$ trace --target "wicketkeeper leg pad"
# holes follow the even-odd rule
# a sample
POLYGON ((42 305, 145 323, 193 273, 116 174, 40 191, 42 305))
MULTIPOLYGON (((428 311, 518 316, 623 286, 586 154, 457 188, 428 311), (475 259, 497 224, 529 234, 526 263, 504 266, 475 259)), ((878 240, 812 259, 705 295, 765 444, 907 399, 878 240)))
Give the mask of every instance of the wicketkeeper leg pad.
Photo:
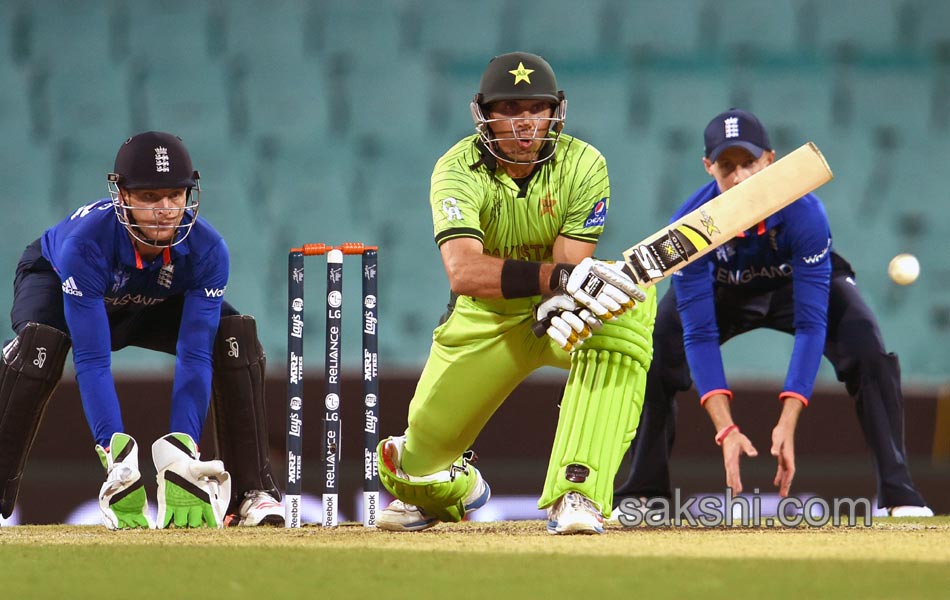
POLYGON ((70 346, 70 338, 60 330, 39 323, 29 323, 20 332, 18 336, 4 347, 0 364, 0 512, 5 518, 11 515, 15 504, 24 467, 49 400, 59 382, 70 346))
POLYGON ((222 316, 215 341, 211 411, 218 457, 227 465, 232 477, 232 494, 229 511, 236 514, 247 493, 262 491, 278 501, 281 497, 273 477, 270 463, 264 388, 266 365, 266 357, 257 335, 255 319, 247 315, 222 316))
POLYGON ((399 500, 416 506, 426 514, 446 522, 460 522, 467 511, 473 510, 483 505, 487 500, 490 493, 477 470, 472 464, 474 453, 468 452, 453 463, 448 469, 424 476, 410 476, 400 469, 400 455, 405 441, 405 437, 395 437, 382 440, 377 448, 377 452, 380 480, 389 493, 399 500), (477 498, 471 498, 476 488, 482 489, 477 498))
POLYGON ((582 346, 573 352, 569 378, 561 401, 559 419, 543 492, 538 504, 542 509, 551 505, 566 493, 576 491, 589 498, 606 517, 610 513, 612 502, 614 478, 626 451, 636 432, 644 397, 646 377, 652 357, 652 333, 656 307, 655 289, 649 288, 647 300, 614 321, 608 322, 582 346))

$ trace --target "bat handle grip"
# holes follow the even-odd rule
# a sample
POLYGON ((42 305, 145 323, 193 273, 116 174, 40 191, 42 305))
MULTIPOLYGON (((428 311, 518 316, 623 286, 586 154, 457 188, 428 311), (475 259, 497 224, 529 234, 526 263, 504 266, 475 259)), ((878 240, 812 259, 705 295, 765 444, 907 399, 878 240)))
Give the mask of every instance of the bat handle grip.
POLYGON ((534 322, 532 325, 532 330, 536 337, 541 338, 545 336, 547 330, 550 326, 551 322, 551 318, 547 316, 544 320, 534 322))

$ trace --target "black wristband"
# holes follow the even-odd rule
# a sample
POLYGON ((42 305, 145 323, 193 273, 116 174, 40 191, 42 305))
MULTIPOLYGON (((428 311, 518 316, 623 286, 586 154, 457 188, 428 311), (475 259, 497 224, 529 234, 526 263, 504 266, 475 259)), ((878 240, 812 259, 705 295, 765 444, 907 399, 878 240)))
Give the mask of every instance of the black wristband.
POLYGON ((568 279, 574 267, 574 265, 563 263, 556 263, 554 267, 549 283, 550 288, 552 291, 566 285, 568 279))
POLYGON ((541 294, 539 282, 541 263, 535 262, 506 259, 503 264, 501 276, 501 282, 502 296, 507 299, 529 297, 541 294))

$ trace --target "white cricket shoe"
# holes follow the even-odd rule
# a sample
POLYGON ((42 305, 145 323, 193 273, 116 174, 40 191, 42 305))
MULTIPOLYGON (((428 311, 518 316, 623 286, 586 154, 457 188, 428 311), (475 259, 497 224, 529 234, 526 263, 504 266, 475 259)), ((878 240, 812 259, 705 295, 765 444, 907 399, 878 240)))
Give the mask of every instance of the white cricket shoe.
POLYGON ((551 534, 602 534, 604 530, 604 521, 603 516, 590 499, 577 492, 568 492, 552 505, 548 510, 548 518, 547 531, 551 534))
POLYGON ((285 521, 285 511, 281 503, 268 493, 260 490, 254 490, 245 493, 245 499, 241 502, 238 515, 228 515, 226 526, 283 526, 285 521))
POLYGON ((439 523, 439 519, 427 515, 416 506, 396 499, 380 512, 377 518, 376 524, 379 529, 390 531, 421 531, 432 527, 439 523))
MULTIPOLYGON (((419 507, 396 499, 381 511, 377 519, 377 528, 388 531, 406 532, 411 531, 421 531, 433 527, 438 524, 440 520, 423 512, 419 507)), ((475 468, 476 484, 471 493, 465 498, 464 505, 466 515, 484 506, 490 498, 490 488, 477 469, 475 468)))
POLYGON ((933 517, 934 515, 932 509, 926 506, 917 506, 904 505, 900 506, 887 507, 887 515, 891 517, 933 517))

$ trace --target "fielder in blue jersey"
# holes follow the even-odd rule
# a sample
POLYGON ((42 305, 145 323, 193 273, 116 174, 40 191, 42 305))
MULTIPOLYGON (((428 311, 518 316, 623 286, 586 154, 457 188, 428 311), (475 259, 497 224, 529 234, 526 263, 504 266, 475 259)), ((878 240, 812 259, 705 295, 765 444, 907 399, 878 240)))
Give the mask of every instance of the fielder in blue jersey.
POLYGON ((80 207, 27 247, 17 267, 11 321, 17 337, 4 346, 0 379, 0 513, 11 515, 27 457, 48 400, 59 380, 71 345, 83 408, 107 477, 98 496, 105 526, 114 529, 155 526, 146 506, 146 494, 138 467, 137 443, 125 430, 111 370, 111 352, 132 345, 176 355, 169 433, 153 443, 152 453, 158 475, 158 526, 196 527, 203 526, 283 524, 283 514, 269 464, 263 397, 264 357, 252 317, 241 315, 224 300, 229 274, 229 252, 223 238, 198 213, 200 198, 199 176, 181 139, 169 133, 147 132, 130 138, 120 146, 108 183, 111 197, 80 207), (196 445, 211 407, 220 459, 202 462, 196 445))
MULTIPOLYGON (((913 484, 907 465, 904 441, 903 404, 897 355, 886 352, 876 320, 855 286, 855 276, 849 264, 833 251, 830 225, 819 197, 809 194, 674 275, 671 288, 659 304, 654 333, 654 358, 648 374, 645 402, 638 432, 631 447, 632 464, 628 481, 615 493, 615 506, 627 498, 672 498, 668 462, 675 435, 675 394, 694 383, 717 432, 714 441, 722 447, 727 485, 737 494, 742 491, 739 463, 741 455, 756 456, 757 450, 734 422, 730 410, 731 393, 724 371, 719 345, 736 336, 763 327, 793 334, 793 349, 780 399, 783 410, 772 433, 771 453, 779 462, 774 483, 783 497, 788 495, 795 471, 794 434, 800 412, 809 404, 822 355, 826 356, 856 402, 860 424, 874 456, 878 479, 878 504, 894 516, 929 516, 933 514, 913 484)), ((706 127, 704 166, 713 180, 696 191, 672 217, 671 223, 774 162, 775 157, 764 125, 750 112, 732 109, 715 116, 706 127)))

